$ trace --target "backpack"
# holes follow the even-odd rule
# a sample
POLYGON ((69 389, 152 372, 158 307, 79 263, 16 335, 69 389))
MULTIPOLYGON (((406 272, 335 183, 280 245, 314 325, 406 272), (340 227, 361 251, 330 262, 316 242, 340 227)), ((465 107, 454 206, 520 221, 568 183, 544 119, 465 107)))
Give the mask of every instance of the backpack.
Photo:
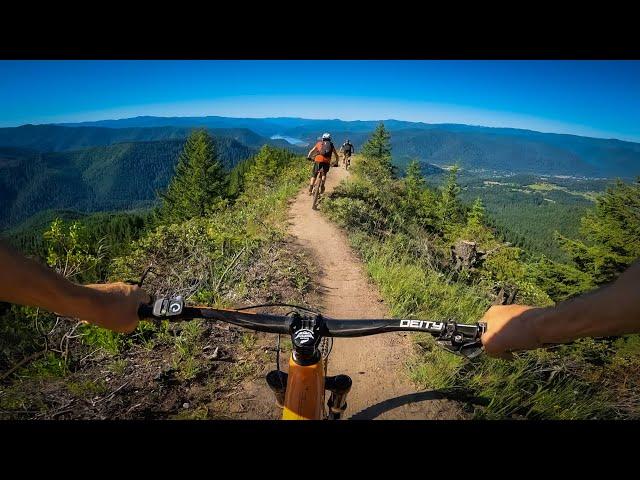
POLYGON ((343 150, 346 152, 351 153, 353 148, 353 145, 350 143, 345 143, 343 146, 343 150))
POLYGON ((322 141, 322 146, 321 146, 319 154, 325 157, 326 158, 330 158, 333 150, 333 145, 331 141, 322 141))

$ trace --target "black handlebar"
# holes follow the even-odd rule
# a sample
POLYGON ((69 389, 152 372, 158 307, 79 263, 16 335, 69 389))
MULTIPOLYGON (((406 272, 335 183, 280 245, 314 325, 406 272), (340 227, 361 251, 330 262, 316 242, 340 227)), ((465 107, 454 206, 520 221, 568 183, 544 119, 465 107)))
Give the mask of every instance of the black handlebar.
POLYGON ((289 333, 290 318, 286 316, 261 314, 255 314, 233 310, 228 310, 203 307, 184 307, 181 296, 172 299, 162 298, 155 301, 154 305, 141 305, 138 310, 139 319, 150 319, 176 321, 181 321, 199 318, 204 319, 219 320, 253 330, 274 333, 284 334, 289 333))
POLYGON ((428 333, 434 336, 439 344, 450 351, 471 358, 479 354, 482 348, 480 339, 486 328, 486 324, 460 324, 450 321, 437 321, 406 319, 339 319, 325 318, 318 314, 305 319, 296 313, 292 316, 261 314, 205 307, 185 307, 182 297, 158 298, 153 305, 141 305, 138 311, 139 319, 150 319, 176 321, 182 321, 196 318, 218 320, 256 331, 280 334, 288 334, 301 327, 298 323, 301 319, 313 326, 310 331, 317 331, 313 336, 334 337, 359 337, 397 331, 414 331, 428 333))

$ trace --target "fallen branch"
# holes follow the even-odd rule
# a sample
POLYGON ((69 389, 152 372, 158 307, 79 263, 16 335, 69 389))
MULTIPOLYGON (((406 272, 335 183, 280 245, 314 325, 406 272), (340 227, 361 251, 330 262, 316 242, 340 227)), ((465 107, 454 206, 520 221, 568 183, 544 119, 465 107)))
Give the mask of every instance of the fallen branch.
POLYGON ((35 353, 25 358, 19 362, 14 366, 0 376, 0 380, 4 380, 6 378, 26 363, 27 363, 41 356, 47 352, 46 349, 35 353))
POLYGON ((118 391, 119 391, 129 384, 131 382, 125 382, 125 383, 112 392, 111 393, 111 394, 97 401, 96 401, 94 405, 100 403, 105 400, 113 398, 118 391))

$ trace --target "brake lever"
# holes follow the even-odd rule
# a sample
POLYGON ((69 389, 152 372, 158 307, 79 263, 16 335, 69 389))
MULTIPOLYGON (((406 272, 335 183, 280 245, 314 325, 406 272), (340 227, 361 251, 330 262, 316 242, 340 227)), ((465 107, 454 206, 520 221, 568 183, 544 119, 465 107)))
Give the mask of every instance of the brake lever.
POLYGON ((143 304, 139 306, 138 315, 140 319, 163 320, 175 320, 171 317, 179 317, 183 310, 184 306, 184 300, 182 296, 179 296, 171 298, 165 297, 160 297, 148 304, 143 304))
POLYGON ((486 330, 486 323, 479 323, 476 325, 465 325, 460 328, 456 322, 448 322, 446 326, 445 331, 436 338, 436 343, 441 347, 452 353, 470 359, 474 359, 483 353, 483 346, 481 340, 481 336, 486 330))

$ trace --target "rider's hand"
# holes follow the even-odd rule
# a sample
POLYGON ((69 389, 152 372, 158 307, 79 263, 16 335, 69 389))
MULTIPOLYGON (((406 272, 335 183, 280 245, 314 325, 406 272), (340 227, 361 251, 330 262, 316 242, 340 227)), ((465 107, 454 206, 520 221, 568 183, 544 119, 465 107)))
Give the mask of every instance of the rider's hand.
POLYGON ((150 302, 150 296, 139 286, 118 282, 119 283, 85 285, 88 295, 91 299, 90 308, 85 309, 80 316, 80 320, 101 326, 117 332, 126 333, 132 332, 137 327, 139 320, 137 312, 139 306, 150 302))
POLYGON ((510 352, 514 351, 535 349, 542 346, 535 331, 536 319, 544 309, 515 304, 513 305, 502 305, 492 306, 485 314, 481 321, 487 323, 487 331, 480 337, 486 353, 490 356, 509 360, 513 358, 510 352))

